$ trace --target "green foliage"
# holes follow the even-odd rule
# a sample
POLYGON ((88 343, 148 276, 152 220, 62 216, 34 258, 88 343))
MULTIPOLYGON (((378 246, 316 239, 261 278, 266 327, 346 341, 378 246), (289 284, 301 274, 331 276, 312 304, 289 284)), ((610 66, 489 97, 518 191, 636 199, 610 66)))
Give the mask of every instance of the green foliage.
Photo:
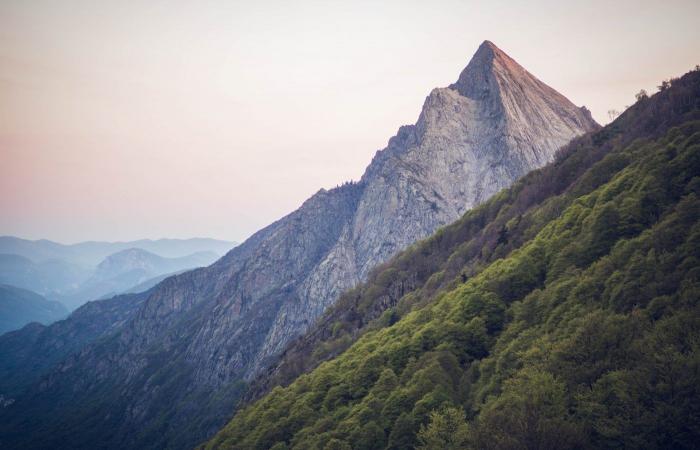
POLYGON ((463 411, 453 407, 448 407, 441 410, 433 411, 430 415, 430 420, 428 425, 421 426, 418 436, 420 444, 417 449, 426 450, 438 449, 453 450, 457 450, 467 447, 469 436, 469 429, 463 411))
POLYGON ((352 448, 347 442, 337 439, 333 438, 324 446, 324 450, 352 450, 352 448))
POLYGON ((415 430, 416 428, 415 419, 409 413, 402 413, 396 420, 391 428, 391 434, 390 434, 387 448, 391 450, 402 450, 414 448, 417 443, 415 430))
POLYGON ((471 437, 471 445, 480 449, 528 449, 555 450, 581 447, 584 440, 581 430, 569 412, 566 403, 565 386, 550 373, 528 368, 521 371, 506 381, 502 393, 495 399, 486 404, 479 417, 471 437))
MULTIPOLYGON (((482 265, 465 262, 453 271, 456 280, 425 303, 417 302, 396 321, 364 332, 343 353, 238 412, 231 422, 208 444, 209 448, 268 448, 281 442, 292 449, 325 448, 432 448, 556 449, 575 448, 695 448, 700 440, 700 204, 700 122, 689 122, 653 140, 627 140, 622 130, 630 116, 623 114, 599 145, 608 146, 608 155, 577 174, 577 181, 566 191, 542 196, 533 208, 496 226, 492 241, 483 241, 479 252, 503 255, 482 265), (460 280, 459 273, 470 273, 466 280, 460 280)), ((585 145, 554 164, 553 184, 560 171, 576 171, 585 145)), ((483 208, 509 207, 513 190, 504 191, 483 208)), ((536 174, 525 177, 519 190, 531 183, 536 174)), ((654 98, 639 103, 635 108, 647 108, 654 98)), ((422 254, 420 245, 408 251, 410 255, 422 254)), ((451 248, 463 251, 462 243, 453 242, 451 248)), ((435 239, 447 240, 451 234, 443 232, 435 239)), ((672 95, 673 87, 657 95, 672 95)))

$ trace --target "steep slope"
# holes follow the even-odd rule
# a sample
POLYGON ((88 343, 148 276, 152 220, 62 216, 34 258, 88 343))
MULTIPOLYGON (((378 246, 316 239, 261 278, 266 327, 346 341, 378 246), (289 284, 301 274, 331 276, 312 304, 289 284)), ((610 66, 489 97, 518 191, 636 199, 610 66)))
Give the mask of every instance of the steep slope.
POLYGON ((130 287, 122 292, 120 294, 137 293, 147 291, 161 282, 166 278, 186 272, 188 270, 181 270, 157 276, 146 280, 136 285, 130 287))
POLYGON ((347 348, 340 355, 240 411, 206 448, 319 448, 406 449, 422 444, 424 448, 695 448, 700 437, 698 401, 700 397, 700 305, 700 72, 695 71, 672 83, 670 88, 640 101, 607 128, 571 143, 554 163, 523 178, 517 184, 376 271, 368 283, 345 295, 312 332, 290 348, 273 376, 286 367, 289 378, 305 370, 294 367, 293 357, 316 351, 306 366, 313 366, 336 345, 347 348))
POLYGON ((531 169, 552 160, 557 149, 572 138, 597 127, 588 114, 534 78, 488 41, 483 43, 454 86, 433 91, 426 100, 417 124, 401 128, 385 150, 378 152, 360 181, 315 194, 293 213, 255 234, 212 266, 170 278, 157 285, 138 312, 116 333, 59 364, 34 391, 30 390, 5 412, 12 417, 4 431, 24 446, 68 445, 74 448, 91 447, 96 441, 107 447, 187 447, 213 433, 230 414, 245 380, 254 377, 290 340, 306 330, 343 291, 366 278, 371 268, 405 247, 455 219, 531 169), (540 118, 528 116, 541 107, 540 118), (21 431, 32 430, 31 437, 21 431))
POLYGON ((137 294, 124 295, 105 300, 88 302, 65 319, 46 326, 36 323, 32 323, 18 330, 0 336, 0 395, 6 399, 12 399, 34 383, 54 365, 69 355, 81 350, 88 344, 118 328, 135 313, 137 309, 147 296, 147 291, 137 294))
POLYGON ((0 284, 0 335, 9 331, 18 329, 31 322, 37 322, 43 324, 48 324, 64 317, 68 315, 68 311, 64 306, 57 302, 48 301, 43 297, 31 291, 4 284, 0 284))
POLYGON ((206 266, 218 259, 217 254, 212 252, 198 252, 188 255, 176 258, 165 258, 142 249, 132 248, 131 249, 123 250, 107 257, 98 265, 94 276, 98 281, 107 280, 134 271, 140 271, 147 275, 181 270, 189 268, 206 266))
POLYGON ((110 255, 99 264, 89 279, 82 283, 77 291, 71 293, 69 297, 64 300, 69 307, 76 307, 88 300, 104 298, 118 294, 150 279, 172 273, 209 265, 218 259, 218 254, 211 252, 197 252, 190 255, 174 258, 165 258, 138 248, 130 248, 110 255))
POLYGON ((489 41, 485 41, 461 74, 458 82, 448 88, 434 89, 426 100, 416 126, 402 127, 386 149, 377 154, 360 181, 365 187, 353 220, 345 226, 337 243, 300 287, 300 301, 285 303, 278 314, 254 367, 257 371, 270 356, 280 351, 285 343, 302 331, 344 291, 365 279, 370 270, 413 242, 427 236, 439 227, 455 220, 467 210, 479 204, 529 171, 552 160, 556 150, 583 132, 594 129, 596 125, 585 108, 577 108, 561 95, 538 80, 489 41))

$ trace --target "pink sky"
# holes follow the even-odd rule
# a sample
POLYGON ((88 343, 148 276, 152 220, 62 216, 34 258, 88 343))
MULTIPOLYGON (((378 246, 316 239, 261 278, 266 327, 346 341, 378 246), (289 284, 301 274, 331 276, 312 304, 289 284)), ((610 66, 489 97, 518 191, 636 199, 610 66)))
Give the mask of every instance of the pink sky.
POLYGON ((642 87, 652 92, 660 80, 684 73, 700 62, 700 2, 591 2, 574 7, 556 2, 269 2, 204 2, 60 1, 4 0, 0 8, 0 234, 72 242, 91 239, 118 240, 142 238, 208 236, 238 241, 292 210, 316 190, 359 178, 372 156, 402 124, 414 122, 430 89, 452 83, 482 40, 489 38, 526 68, 579 105, 587 105, 601 123, 606 121, 609 108, 623 109, 642 87))

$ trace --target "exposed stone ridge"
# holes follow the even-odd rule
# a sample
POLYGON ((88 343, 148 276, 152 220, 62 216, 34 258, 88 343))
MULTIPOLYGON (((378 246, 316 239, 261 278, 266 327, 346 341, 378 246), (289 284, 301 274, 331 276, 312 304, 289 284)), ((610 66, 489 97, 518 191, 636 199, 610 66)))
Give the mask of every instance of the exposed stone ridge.
MULTIPOLYGON (((125 410, 109 412, 118 415, 122 429, 146 430, 165 408, 173 411, 161 439, 178 435, 195 414, 203 428, 174 447, 194 444, 224 420, 208 403, 188 400, 194 391, 220 399, 222 389, 239 379, 252 377, 293 338, 304 332, 342 292, 364 279, 372 268, 403 248, 451 222, 527 172, 552 160, 557 149, 574 137, 598 127, 588 114, 528 73, 489 41, 483 43, 455 85, 433 90, 427 98, 416 125, 401 127, 385 149, 377 153, 360 181, 316 193, 296 211, 260 231, 211 266, 169 278, 158 285, 136 315, 109 342, 99 343, 64 364, 42 385, 45 390, 78 390, 99 395, 99 386, 117 385, 125 410), (178 378, 149 376, 161 370, 166 360, 178 378), (166 402, 160 396, 162 385, 180 382, 166 402), (80 386, 68 381, 72 372, 80 386)), ((135 433, 107 437, 120 445, 139 446, 135 433)))

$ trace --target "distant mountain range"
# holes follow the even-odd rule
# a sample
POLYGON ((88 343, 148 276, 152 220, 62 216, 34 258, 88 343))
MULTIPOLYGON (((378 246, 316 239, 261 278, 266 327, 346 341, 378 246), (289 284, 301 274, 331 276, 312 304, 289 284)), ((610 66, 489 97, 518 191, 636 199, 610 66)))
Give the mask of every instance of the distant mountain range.
POLYGON ((222 255, 235 246, 235 242, 225 241, 207 238, 142 240, 119 242, 112 242, 90 241, 73 244, 62 244, 48 240, 28 240, 10 236, 0 236, 0 254, 13 254, 25 257, 35 262, 58 259, 75 265, 91 267, 95 266, 110 255, 126 249, 135 248, 144 250, 166 258, 175 258, 189 255, 196 252, 209 251, 222 255))
POLYGON ((6 236, 0 238, 0 283, 32 291, 52 301, 58 301, 71 311, 89 300, 94 300, 122 293, 148 289, 168 275, 179 273, 185 270, 209 265, 237 243, 201 238, 182 240, 175 239, 145 240, 126 242, 89 242, 65 245, 46 240, 32 241, 6 236))
MULTIPOLYGON (((35 323, 0 336, 0 448, 43 449, 254 449, 605 449, 610 448, 695 449, 700 441, 700 143, 700 68, 666 83, 651 97, 641 91, 634 105, 605 127, 599 127, 588 114, 533 76, 492 43, 485 41, 453 85, 432 90, 415 125, 405 126, 375 156, 360 181, 316 193, 297 210, 266 227, 210 265, 171 276, 162 274, 139 283, 146 291, 85 303, 66 318, 47 326, 35 323)), ((135 281, 156 270, 175 270, 176 263, 147 249, 121 249, 96 260, 88 280, 111 289, 124 278, 135 281)))
POLYGON ((18 254, 0 253, 0 282, 22 288, 31 290, 45 296, 51 296, 55 298, 77 290, 82 283, 89 277, 93 269, 89 267, 80 265, 60 259, 50 259, 37 262, 18 254))
MULTIPOLYGON (((230 415, 247 381, 254 378, 295 338, 306 331, 343 292, 366 279, 372 269, 406 247, 449 224, 531 170, 552 162, 558 149, 575 137, 599 128, 585 108, 578 107, 533 76, 491 42, 484 42, 453 85, 431 91, 415 125, 401 127, 385 149, 378 152, 359 182, 317 192, 297 210, 260 231, 211 266, 170 277, 155 286, 124 323, 47 370, 37 387, 8 386, 12 391, 25 390, 7 410, 8 419, 2 431, 18 436, 16 442, 25 446, 53 446, 70 443, 73 448, 93 448, 97 443, 104 448, 190 448, 216 431, 230 415), (37 427, 22 425, 23 420, 34 421, 37 427)), ((42 332, 50 340, 53 326, 42 332)), ((27 367, 20 357, 15 366, 27 367)), ((71 325, 72 317, 60 324, 71 325)))
POLYGON ((86 301, 100 299, 127 292, 136 292, 140 289, 146 290, 154 284, 153 280, 169 274, 179 273, 183 270, 207 266, 217 260, 221 255, 211 251, 203 251, 184 256, 173 258, 165 258, 142 249, 136 248, 130 248, 110 255, 98 264, 92 275, 75 290, 57 298, 73 309, 86 301))
POLYGON ((67 308, 60 303, 55 301, 48 301, 43 297, 33 292, 12 286, 0 284, 0 335, 8 331, 20 328, 26 324, 32 322, 38 322, 42 324, 48 324, 60 319, 65 318, 68 314, 67 308))

